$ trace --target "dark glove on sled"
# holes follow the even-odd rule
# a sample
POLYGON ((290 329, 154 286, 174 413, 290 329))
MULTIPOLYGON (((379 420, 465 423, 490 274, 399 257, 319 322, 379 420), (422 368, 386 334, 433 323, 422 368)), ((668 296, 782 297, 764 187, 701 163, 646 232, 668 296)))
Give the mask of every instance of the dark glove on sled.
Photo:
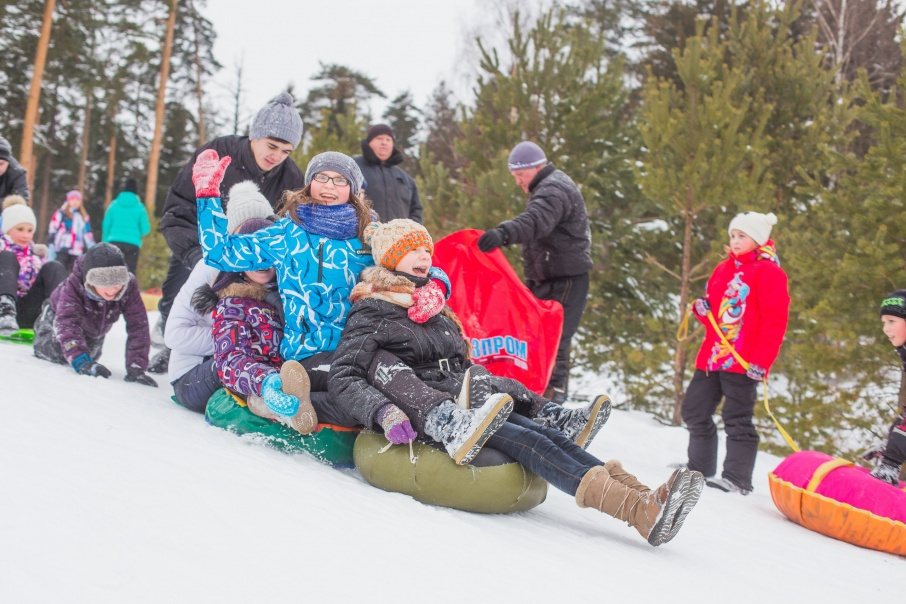
POLYGON ((129 369, 125 378, 123 379, 127 382, 132 382, 153 387, 159 387, 156 381, 145 373, 139 369, 129 369))
POLYGON ((477 245, 482 252, 488 253, 504 245, 505 239, 503 229, 495 228, 489 230, 482 234, 478 240, 477 245))
POLYGON ((99 363, 93 361, 87 354, 83 353, 77 357, 72 362, 72 366, 79 374, 88 376, 108 378, 110 377, 111 373, 107 368, 99 363))

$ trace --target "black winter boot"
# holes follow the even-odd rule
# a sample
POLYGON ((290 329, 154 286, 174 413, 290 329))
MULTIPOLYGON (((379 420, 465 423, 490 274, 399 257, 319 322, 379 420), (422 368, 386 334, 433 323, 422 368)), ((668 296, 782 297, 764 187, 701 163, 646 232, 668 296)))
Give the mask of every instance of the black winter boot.
POLYGON ((8 295, 0 295, 0 335, 7 336, 14 334, 20 329, 17 321, 16 302, 12 296, 8 295))

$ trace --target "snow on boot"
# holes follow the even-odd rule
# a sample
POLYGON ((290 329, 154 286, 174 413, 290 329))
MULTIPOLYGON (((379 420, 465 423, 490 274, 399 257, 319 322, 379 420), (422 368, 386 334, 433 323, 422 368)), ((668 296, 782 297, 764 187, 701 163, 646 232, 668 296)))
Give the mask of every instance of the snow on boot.
POLYGON ((883 460, 876 468, 870 472, 870 475, 882 481, 897 487, 899 483, 900 467, 892 463, 886 459, 883 460))
POLYGON ((271 420, 275 420, 279 417, 267 408, 267 405, 262 397, 252 394, 254 395, 249 395, 246 402, 249 410, 257 416, 271 420))
POLYGON ((9 295, 2 295, 0 298, 0 335, 8 336, 18 332, 19 326, 17 322, 16 303, 14 298, 9 295))
POLYGON ((553 402, 545 405, 533 420, 540 424, 559 430, 579 446, 585 450, 609 418, 611 410, 611 400, 605 395, 599 395, 590 403, 584 407, 574 408, 567 408, 553 402))
POLYGON ((577 504, 581 507, 592 507, 619 520, 624 521, 634 528, 653 546, 658 546, 672 539, 678 531, 685 517, 679 517, 684 501, 690 497, 689 486, 692 472, 676 470, 664 485, 653 491, 642 493, 612 478, 604 466, 593 467, 583 478, 576 493, 577 504))
POLYGON ((280 418, 279 420, 302 434, 309 434, 316 429, 318 422, 317 415, 311 403, 310 392, 310 379, 305 369, 299 362, 291 360, 284 363, 281 368, 280 375, 282 382, 282 389, 284 393, 296 397, 299 401, 298 411, 290 417, 280 418))
POLYGON ((467 465, 473 460, 485 443, 506 421, 513 409, 513 400, 508 394, 493 394, 481 408, 465 410, 459 408, 451 401, 445 401, 439 404, 426 415, 424 433, 443 445, 450 456, 460 465, 467 465))
POLYGON ((164 324, 162 316, 159 316, 150 332, 150 341, 152 346, 156 348, 166 348, 164 334, 164 324))
POLYGON ((167 372, 169 363, 170 353, 170 348, 164 348, 159 352, 150 360, 147 372, 154 374, 163 374, 167 372))
POLYGON ((462 409, 479 408, 493 393, 489 378, 491 374, 484 366, 477 364, 473 364, 467 368, 463 375, 463 384, 459 395, 456 400, 456 404, 462 409))

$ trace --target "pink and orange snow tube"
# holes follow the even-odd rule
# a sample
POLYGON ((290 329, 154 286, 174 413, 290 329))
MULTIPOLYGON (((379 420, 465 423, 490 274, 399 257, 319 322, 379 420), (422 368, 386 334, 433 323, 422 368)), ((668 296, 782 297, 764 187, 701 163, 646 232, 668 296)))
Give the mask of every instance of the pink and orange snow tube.
POLYGON ((828 536, 864 547, 900 555, 906 555, 906 490, 902 490, 871 477, 865 468, 857 467, 851 462, 814 451, 801 451, 788 456, 769 476, 771 494, 776 507, 791 520, 807 528, 828 536))

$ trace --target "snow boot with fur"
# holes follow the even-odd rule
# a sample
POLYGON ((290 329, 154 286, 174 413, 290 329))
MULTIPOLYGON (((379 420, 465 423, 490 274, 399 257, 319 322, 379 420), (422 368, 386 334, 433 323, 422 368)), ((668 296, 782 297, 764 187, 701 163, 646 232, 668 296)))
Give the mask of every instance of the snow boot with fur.
POLYGON ((426 434, 441 444, 458 465, 465 465, 471 462, 485 443, 506 421, 513 409, 513 400, 508 394, 494 394, 481 408, 464 410, 455 405, 452 401, 445 401, 439 404, 426 415, 424 429, 426 434))
POLYGON ((246 402, 250 411, 257 416, 271 420, 278 420, 278 415, 273 412, 268 408, 264 399, 260 396, 252 394, 248 396, 246 402))

